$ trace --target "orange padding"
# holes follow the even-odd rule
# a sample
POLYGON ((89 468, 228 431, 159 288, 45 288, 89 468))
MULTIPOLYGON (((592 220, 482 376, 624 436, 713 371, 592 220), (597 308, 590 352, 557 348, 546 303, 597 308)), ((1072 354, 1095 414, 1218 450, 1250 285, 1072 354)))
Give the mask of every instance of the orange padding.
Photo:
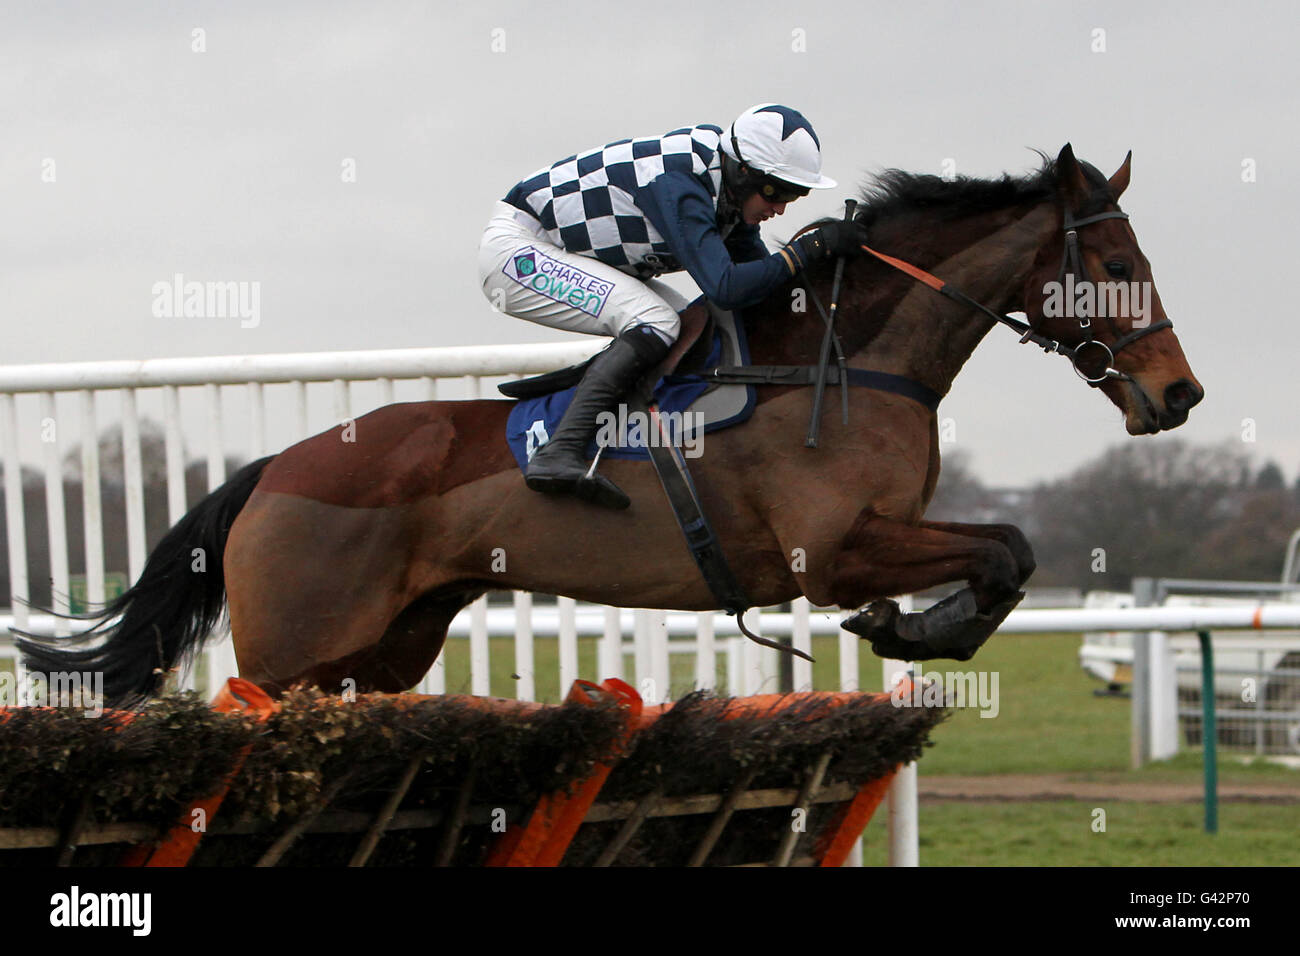
POLYGON ((603 786, 617 759, 625 750, 642 714, 642 701, 636 690, 620 679, 610 678, 598 685, 584 680, 574 681, 566 701, 592 705, 599 699, 612 697, 624 712, 624 727, 610 762, 600 764, 568 794, 561 792, 543 795, 525 824, 511 826, 488 855, 485 865, 494 867, 557 866, 560 862, 603 786))
MULTIPOLYGON (((206 829, 210 825, 251 748, 251 744, 241 749, 221 788, 214 794, 192 804, 159 842, 139 844, 126 851, 121 862, 122 866, 183 867, 189 863, 206 829), (203 828, 196 830, 193 825, 201 819, 203 828)), ((231 678, 222 687, 214 699, 211 707, 218 712, 252 714, 260 723, 279 710, 279 704, 254 683, 238 678, 231 678)))

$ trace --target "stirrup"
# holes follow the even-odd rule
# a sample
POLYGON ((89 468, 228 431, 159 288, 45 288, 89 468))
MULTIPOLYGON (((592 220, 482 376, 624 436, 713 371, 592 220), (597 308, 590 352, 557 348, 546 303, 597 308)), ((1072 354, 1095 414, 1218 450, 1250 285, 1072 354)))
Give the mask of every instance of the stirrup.
POLYGON ((579 480, 574 489, 574 495, 584 501, 615 510, 625 510, 630 507, 630 499, 617 485, 604 476, 590 473, 579 480))
POLYGON ((596 454, 584 475, 579 481, 576 490, 577 496, 587 501, 616 510, 626 510, 630 505, 630 499, 614 482, 596 472, 601 457, 606 446, 598 443, 596 454))

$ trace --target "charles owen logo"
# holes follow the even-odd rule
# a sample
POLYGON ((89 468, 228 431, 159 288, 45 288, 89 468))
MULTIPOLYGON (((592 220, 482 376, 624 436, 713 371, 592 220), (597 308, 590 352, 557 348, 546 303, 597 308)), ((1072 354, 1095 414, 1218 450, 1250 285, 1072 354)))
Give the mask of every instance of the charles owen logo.
POLYGON ((517 255, 514 260, 514 266, 517 277, 526 277, 530 276, 536 272, 535 252, 529 252, 525 254, 517 255))
POLYGON ((599 316, 614 287, 612 283, 558 260, 531 246, 520 249, 509 258, 502 270, 505 275, 521 285, 559 303, 572 307, 592 316, 599 316))

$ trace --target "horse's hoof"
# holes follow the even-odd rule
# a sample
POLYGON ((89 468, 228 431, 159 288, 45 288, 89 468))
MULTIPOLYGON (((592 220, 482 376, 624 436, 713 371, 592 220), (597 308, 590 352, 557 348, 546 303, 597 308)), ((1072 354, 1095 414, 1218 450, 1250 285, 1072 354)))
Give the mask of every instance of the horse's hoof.
POLYGON ((913 640, 906 640, 898 635, 898 627, 904 616, 895 600, 877 600, 842 623, 842 627, 870 642, 873 652, 883 659, 909 661, 924 659, 925 646, 913 640))
POLYGON ((872 650, 883 658, 910 661, 925 661, 937 659, 948 659, 964 662, 970 660, 1024 596, 1023 592, 1019 592, 984 613, 978 612, 969 590, 965 588, 926 611, 907 615, 895 622, 895 630, 903 635, 885 633, 872 637, 872 650))
POLYGON ((958 661, 968 661, 975 653, 995 632, 1009 614, 1024 598, 1024 592, 1018 592, 1012 596, 996 605, 986 613, 978 613, 946 648, 946 655, 958 661))
POLYGON ((899 606, 894 600, 881 599, 874 602, 841 623, 841 627, 866 639, 871 640, 886 636, 897 637, 896 626, 901 614, 899 606))

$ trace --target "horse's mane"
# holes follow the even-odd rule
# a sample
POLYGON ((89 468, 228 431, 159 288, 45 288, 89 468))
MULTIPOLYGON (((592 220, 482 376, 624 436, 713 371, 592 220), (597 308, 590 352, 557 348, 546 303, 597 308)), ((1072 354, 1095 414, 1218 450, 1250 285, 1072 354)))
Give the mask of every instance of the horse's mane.
MULTIPOLYGON (((892 168, 883 171, 861 189, 857 220, 867 226, 903 215, 921 213, 946 219, 956 219, 1019 205, 1041 202, 1055 196, 1058 185, 1056 162, 1045 153, 1036 151, 1042 160, 1040 168, 1028 175, 1017 177, 1006 174, 994 179, 960 176, 950 179, 892 168)), ((1110 195, 1106 178, 1091 164, 1080 161, 1080 166, 1099 200, 1110 195)))
MULTIPOLYGON (((886 223, 917 219, 915 234, 930 233, 936 225, 1011 208, 1057 200, 1061 177, 1055 159, 1040 150, 1034 150, 1042 160, 1039 168, 1019 177, 1008 174, 995 178, 959 176, 950 179, 893 168, 885 169, 862 187, 855 219, 870 231, 886 223)), ((1116 201, 1106 177, 1095 167, 1081 160, 1077 163, 1090 190, 1080 209, 1073 210, 1078 216, 1088 215, 1116 201)), ((886 316, 881 315, 875 321, 858 323, 845 333, 843 345, 850 355, 863 347, 880 328, 886 316)), ((835 265, 831 260, 823 260, 809 265, 808 277, 828 278, 835 265)), ((833 220, 827 216, 810 223, 796 232, 796 236, 833 220)), ((762 323, 751 324, 746 317, 746 328, 752 338, 762 334, 762 323)))

